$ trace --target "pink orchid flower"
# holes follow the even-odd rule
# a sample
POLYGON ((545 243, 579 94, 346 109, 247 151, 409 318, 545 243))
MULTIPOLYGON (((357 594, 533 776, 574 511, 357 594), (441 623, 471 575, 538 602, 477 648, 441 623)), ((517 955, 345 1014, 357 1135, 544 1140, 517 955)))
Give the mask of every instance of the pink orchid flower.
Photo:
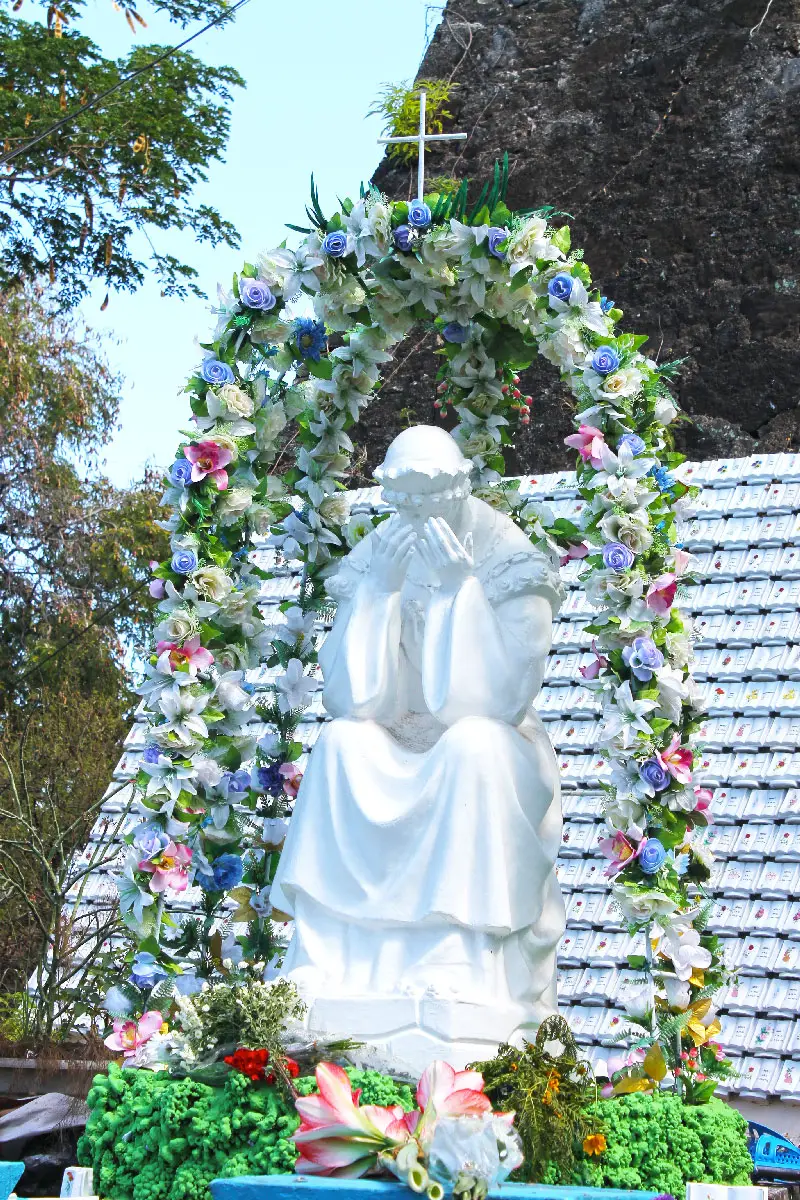
POLYGON ((278 772, 283 778, 283 786, 285 794, 292 798, 296 798, 303 776, 303 772, 299 770, 295 763, 284 763, 279 767, 278 772))
POLYGON ((206 440, 189 444, 185 450, 185 456, 192 465, 191 482, 200 482, 207 477, 212 478, 217 485, 218 490, 225 490, 228 486, 228 475, 224 468, 232 461, 233 455, 231 450, 211 440, 206 440))
POLYGON ((574 543, 569 546, 566 553, 560 559, 560 565, 564 567, 570 560, 581 559, 585 558, 590 552, 590 546, 585 542, 574 543))
POLYGON ((161 1012, 153 1010, 143 1013, 139 1021, 115 1019, 113 1023, 113 1033, 106 1038, 104 1043, 109 1049, 122 1052, 126 1058, 135 1055, 140 1046, 144 1045, 155 1033, 159 1031, 163 1023, 163 1018, 161 1012))
POLYGON ((140 861, 139 869, 152 874, 150 886, 152 892, 159 893, 169 888, 177 892, 185 890, 188 885, 188 867, 192 860, 193 852, 188 846, 178 845, 171 841, 156 859, 140 861))
POLYGON ((680 783, 684 785, 691 783, 692 777, 691 769, 693 762, 693 752, 687 748, 681 748, 679 736, 676 732, 667 748, 655 755, 663 768, 667 771, 680 783))
POLYGON ((604 656, 598 653, 596 647, 596 641, 592 640, 592 650, 595 655, 595 660, 583 667, 579 667, 579 672, 584 679, 588 680, 592 680, 598 677, 601 670, 609 665, 609 660, 604 656))
POLYGON ((603 432, 594 426, 581 424, 576 434, 570 435, 563 440, 566 445, 577 450, 584 462, 589 462, 594 468, 599 470, 602 466, 602 451, 606 445, 603 432))
POLYGON ((653 582, 648 590, 646 597, 646 603, 656 614, 665 615, 670 609, 674 601, 677 588, 676 576, 670 572, 657 577, 653 582))
POLYGON ((342 1068, 330 1063, 320 1063, 315 1070, 320 1094, 296 1098, 295 1104, 302 1124, 292 1137, 301 1152, 294 1169, 299 1174, 317 1174, 342 1177, 360 1177, 376 1165, 380 1153, 388 1148, 402 1146, 410 1137, 401 1106, 382 1107, 373 1105, 359 1106, 360 1092, 353 1092, 348 1077, 342 1068))
POLYGON ((696 800, 695 811, 703 814, 708 822, 711 823, 713 818, 709 810, 713 797, 713 793, 710 789, 699 786, 695 786, 694 791, 696 800))
POLYGON ((214 661, 214 657, 211 652, 201 646, 199 635, 195 635, 181 646, 175 643, 160 640, 157 644, 157 669, 164 674, 174 675, 178 672, 187 673, 193 677, 200 671, 208 669, 214 661))
POLYGON ((673 555, 673 564, 675 576, 679 576, 685 573, 691 559, 691 555, 685 550, 679 548, 674 550, 673 555))
POLYGON ((638 856, 644 844, 644 838, 636 847, 621 831, 616 831, 612 837, 601 839, 598 844, 599 848, 604 855, 611 860, 605 872, 607 877, 612 878, 618 874, 623 868, 635 860, 638 856))

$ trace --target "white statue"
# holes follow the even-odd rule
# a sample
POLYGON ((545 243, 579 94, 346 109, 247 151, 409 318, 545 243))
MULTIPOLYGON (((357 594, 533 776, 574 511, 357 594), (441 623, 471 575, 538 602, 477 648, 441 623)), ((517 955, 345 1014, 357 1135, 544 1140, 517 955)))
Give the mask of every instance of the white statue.
POLYGON ((558 579, 545 558, 508 517, 470 495, 470 465, 451 436, 437 428, 416 425, 395 438, 377 475, 395 512, 345 558, 328 586, 339 607, 332 630, 320 651, 326 708, 334 719, 321 732, 304 777, 272 892, 273 906, 295 919, 284 968, 310 1004, 310 1028, 380 1044, 400 1061, 421 1070, 437 1056, 457 1067, 493 1053, 497 1043, 531 1031, 556 1008, 554 955, 565 924, 564 905, 553 870, 562 835, 557 758, 531 702, 540 689, 560 594, 558 579))

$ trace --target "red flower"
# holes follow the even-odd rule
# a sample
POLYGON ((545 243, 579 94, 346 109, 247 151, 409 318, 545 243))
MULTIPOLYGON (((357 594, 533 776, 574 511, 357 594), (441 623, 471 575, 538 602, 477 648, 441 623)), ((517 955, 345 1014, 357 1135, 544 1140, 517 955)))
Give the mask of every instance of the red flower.
POLYGON ((269 1058, 269 1052, 265 1049, 252 1050, 245 1048, 238 1048, 233 1055, 224 1057, 225 1062, 255 1082, 265 1078, 265 1068, 269 1058))

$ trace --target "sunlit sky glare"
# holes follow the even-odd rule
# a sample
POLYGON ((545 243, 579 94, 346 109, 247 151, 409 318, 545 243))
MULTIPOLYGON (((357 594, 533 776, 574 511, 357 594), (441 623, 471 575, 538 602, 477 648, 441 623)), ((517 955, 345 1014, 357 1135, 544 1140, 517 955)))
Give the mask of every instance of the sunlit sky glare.
MULTIPOLYGON (((140 475, 147 462, 162 466, 172 460, 180 428, 186 426, 189 412, 188 397, 180 391, 200 356, 195 339, 205 338, 215 322, 208 305, 215 300, 218 282, 229 288, 233 271, 261 250, 300 236, 285 230, 285 222, 304 224, 310 176, 313 170, 324 212, 334 210, 337 196, 357 196, 360 181, 369 179, 382 154, 380 118, 365 116, 383 84, 412 80, 442 9, 423 0, 264 0, 249 0, 232 25, 203 34, 189 48, 207 63, 235 66, 247 81, 247 88, 236 91, 226 162, 210 164, 208 182, 196 190, 196 200, 216 207, 240 231, 241 250, 197 244, 190 233, 151 232, 157 250, 173 252, 195 267, 208 300, 163 298, 155 281, 149 281, 134 295, 112 293, 106 312, 99 311, 106 289, 97 287, 82 310, 90 326, 112 335, 106 351, 111 363, 124 377, 119 429, 107 452, 106 471, 114 483, 124 487, 140 475)), ((123 16, 106 0, 92 0, 87 31, 107 54, 124 54, 132 38, 123 16)), ((153 19, 139 40, 174 45, 186 35, 166 20, 153 19)))

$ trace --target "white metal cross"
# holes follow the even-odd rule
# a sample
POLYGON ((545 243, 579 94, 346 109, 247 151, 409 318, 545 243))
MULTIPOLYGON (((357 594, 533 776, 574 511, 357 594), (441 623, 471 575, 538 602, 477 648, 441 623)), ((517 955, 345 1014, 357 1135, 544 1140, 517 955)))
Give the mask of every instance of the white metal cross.
POLYGON ((418 147, 418 173, 417 198, 422 200, 424 193, 424 166, 425 144, 431 142, 454 141, 467 139, 468 135, 464 133, 435 134, 427 135, 425 131, 426 123, 426 92, 422 89, 419 94, 420 102, 420 115, 419 132, 417 136, 407 137, 391 137, 378 139, 379 144, 389 145, 393 144, 416 143, 418 147))

